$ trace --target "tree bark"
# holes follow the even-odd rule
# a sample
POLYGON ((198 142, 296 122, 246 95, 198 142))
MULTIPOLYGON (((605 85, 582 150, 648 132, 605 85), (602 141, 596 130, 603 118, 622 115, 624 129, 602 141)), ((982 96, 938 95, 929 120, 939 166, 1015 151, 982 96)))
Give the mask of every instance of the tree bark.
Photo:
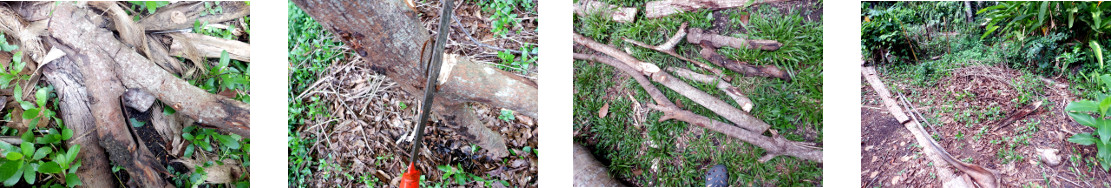
MULTIPOLYGON (((98 44, 113 43, 120 45, 111 32, 103 28, 99 28, 92 24, 88 17, 89 12, 68 3, 58 3, 56 7, 50 30, 51 36, 60 40, 55 46, 67 52, 68 56, 79 68, 87 83, 97 83, 87 85, 90 101, 90 105, 101 147, 108 151, 111 162, 124 166, 132 179, 128 186, 155 187, 166 187, 170 185, 160 177, 159 172, 165 172, 164 167, 157 162, 146 148, 140 147, 129 130, 122 112, 120 101, 120 95, 124 92, 124 88, 118 77, 115 61, 112 57, 105 57, 112 53, 107 50, 123 51, 121 47, 105 49, 98 44)), ((148 73, 141 71, 128 72, 129 73, 148 73)))
POLYGON ((599 14, 604 17, 610 17, 614 21, 622 23, 629 23, 635 20, 637 9, 630 7, 620 7, 593 0, 584 0, 574 4, 574 9, 575 13, 581 16, 585 16, 599 14))
POLYGON ((680 77, 707 84, 714 84, 720 90, 734 100, 746 112, 751 112, 751 110, 754 106, 754 103, 747 96, 743 94, 739 88, 733 86, 729 83, 712 76, 697 73, 688 69, 674 67, 670 67, 665 69, 680 77))
MULTIPOLYGON (((157 96, 161 101, 169 105, 180 113, 184 114, 201 124, 218 128, 223 131, 238 134, 246 138, 250 137, 249 118, 249 106, 245 103, 221 96, 209 93, 186 82, 174 76, 116 40, 111 31, 95 26, 88 18, 76 16, 84 16, 84 10, 76 10, 69 8, 73 5, 62 6, 60 2, 59 7, 67 7, 66 9, 58 8, 52 21, 50 30, 52 37, 57 39, 61 47, 80 65, 84 62, 95 63, 104 67, 97 67, 101 71, 85 74, 86 77, 96 78, 94 74, 108 74, 103 76, 106 82, 89 82, 93 83, 112 83, 107 81, 119 82, 130 88, 139 88, 157 96)), ((116 96, 112 97, 118 101, 118 96, 123 93, 122 87, 105 91, 116 96)), ((90 88, 91 93, 97 94, 90 88)))
POLYGON ((791 80, 790 75, 786 72, 773 65, 756 66, 747 63, 730 59, 717 53, 716 48, 706 44, 701 44, 702 48, 700 55, 707 60, 716 65, 724 67, 734 72, 747 76, 762 77, 777 78, 785 80, 791 80))
POLYGON ((97 129, 88 99, 88 93, 85 87, 85 79, 70 59, 64 57, 45 65, 43 71, 45 77, 54 87, 59 100, 59 114, 69 129, 74 130, 74 137, 66 143, 70 145, 81 145, 81 149, 78 154, 78 158, 83 162, 76 174, 82 179, 84 185, 88 187, 116 187, 114 178, 110 170, 108 159, 104 156, 105 151, 99 144, 98 134, 95 134, 97 129))
MULTIPOLYGON (((425 81, 424 70, 420 61, 424 42, 431 38, 413 11, 403 1, 357 1, 335 0, 294 0, 293 2, 349 46, 367 62, 372 64, 371 69, 384 74, 397 82, 405 92, 414 95, 422 93, 425 81)), ((445 57, 445 61, 441 67, 441 74, 439 82, 438 101, 448 105, 466 102, 479 102, 507 108, 532 117, 537 117, 537 107, 536 83, 513 74, 459 58, 455 63, 449 63, 449 57, 445 57)))
POLYGON ((212 6, 221 6, 223 11, 221 14, 209 14, 201 16, 202 12, 207 11, 204 7, 204 3, 200 2, 178 2, 159 9, 154 14, 139 20, 139 24, 147 31, 158 31, 193 28, 195 22, 206 23, 215 23, 242 18, 250 14, 250 7, 243 2, 206 2, 209 3, 220 3, 212 6))
POLYGON ((761 3, 780 2, 785 0, 658 0, 645 3, 645 16, 648 18, 658 18, 670 15, 701 9, 710 9, 712 10, 739 7, 754 4, 761 3))
POLYGON ((594 158, 590 151, 583 146, 577 144, 573 144, 574 178, 573 183, 575 187, 622 187, 626 186, 614 179, 609 173, 608 169, 594 158))
POLYGON ((174 38, 170 48, 170 53, 175 56, 186 57, 191 52, 203 57, 214 58, 220 58, 223 51, 227 50, 229 58, 250 63, 250 44, 235 40, 231 40, 193 33, 178 33, 168 35, 174 38))
POLYGON ((726 47, 730 47, 740 49, 744 48, 751 49, 759 49, 769 51, 774 51, 782 47, 782 44, 776 41, 772 40, 748 39, 736 37, 731 37, 708 33, 699 28, 691 28, 689 33, 687 35, 687 42, 695 44, 707 44, 715 48, 726 47))

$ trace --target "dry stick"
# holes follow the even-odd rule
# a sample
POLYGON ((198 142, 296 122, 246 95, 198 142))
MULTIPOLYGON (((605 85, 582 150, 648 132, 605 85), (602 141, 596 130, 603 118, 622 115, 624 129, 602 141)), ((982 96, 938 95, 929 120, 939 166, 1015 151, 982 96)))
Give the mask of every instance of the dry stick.
POLYGON ((160 8, 152 15, 142 18, 138 22, 146 31, 161 31, 191 28, 197 23, 206 23, 213 24, 242 18, 250 14, 250 7, 243 2, 204 2, 207 3, 220 3, 217 6, 221 7, 222 11, 220 14, 211 14, 205 13, 210 10, 204 7, 202 2, 180 2, 173 3, 165 7, 160 8))
POLYGON ((819 148, 808 146, 812 144, 791 141, 779 136, 771 137, 767 137, 755 132, 740 128, 736 126, 725 123, 712 120, 706 117, 695 114, 691 112, 680 109, 668 100, 665 95, 652 84, 638 71, 614 59, 597 55, 575 54, 575 59, 589 60, 603 63, 614 67, 637 80, 639 85, 660 105, 649 104, 649 107, 665 113, 665 116, 659 120, 664 121, 670 119, 674 119, 698 125, 742 140, 758 146, 766 150, 768 154, 760 159, 761 162, 765 162, 779 155, 784 155, 793 156, 812 161, 822 162, 822 152, 819 148))
POLYGON ((737 61, 728 58, 716 53, 715 48, 707 44, 702 44, 702 49, 700 53, 703 57, 712 63, 738 73, 748 76, 768 77, 773 78, 779 78, 785 80, 791 80, 790 74, 772 65, 757 66, 749 64, 745 62, 737 61))
POLYGON ((689 11, 704 9, 721 9, 748 6, 753 4, 762 3, 780 2, 786 0, 658 0, 645 3, 645 16, 648 18, 657 18, 689 11))
POLYGON ((231 40, 220 38, 194 33, 177 33, 168 35, 174 39, 170 46, 170 54, 182 57, 187 57, 185 45, 192 45, 192 49, 196 49, 196 53, 201 56, 209 58, 220 58, 223 51, 227 51, 230 58, 245 62, 250 62, 250 44, 235 40, 231 40))
POLYGON ((688 69, 674 67, 670 67, 665 69, 673 73, 677 76, 708 84, 716 84, 717 88, 725 93, 741 106, 743 111, 750 112, 754 106, 754 103, 745 95, 741 91, 741 90, 724 81, 712 76, 697 73, 688 69))
POLYGON ((574 12, 581 16, 586 16, 596 14, 606 17, 610 17, 614 21, 622 23, 629 23, 635 20, 637 9, 630 7, 620 7, 593 0, 584 0, 574 4, 574 12))
POLYGON ((574 40, 575 42, 611 56, 621 61, 655 81, 671 89, 701 105, 732 122, 737 125, 754 132, 762 133, 768 129, 770 125, 735 107, 717 98, 689 85, 682 81, 662 71, 655 65, 638 60, 627 54, 611 46, 602 44, 578 34, 574 34, 574 40))
POLYGON ((733 37, 714 34, 706 33, 700 28, 691 28, 686 38, 688 43, 699 44, 709 44, 715 48, 726 47, 726 46, 739 49, 745 48, 750 49, 759 49, 769 51, 775 51, 782 47, 782 44, 774 40, 747 39, 738 37, 733 37))
POLYGON ((652 84, 646 77, 627 65, 617 61, 618 60, 600 55, 592 55, 576 53, 572 55, 576 59, 600 62, 614 67, 624 72, 635 79, 646 91, 653 99, 658 104, 669 106, 675 106, 675 104, 668 100, 663 93, 652 84))
POLYGON ((651 49, 662 52, 683 60, 697 65, 702 68, 710 71, 714 73, 715 75, 724 76, 723 71, 720 70, 701 62, 690 59, 682 56, 676 53, 674 48, 683 38, 686 34, 687 23, 682 23, 682 24, 677 32, 663 44, 659 46, 654 46, 641 42, 627 38, 623 38, 624 41, 642 47, 651 49))
POLYGON ((666 113, 659 120, 664 121, 671 119, 683 121, 708 129, 725 134, 751 144, 755 145, 764 149, 766 154, 758 160, 761 162, 766 162, 777 156, 784 155, 796 157, 802 159, 809 160, 821 163, 823 159, 821 149, 813 146, 809 143, 793 141, 788 140, 782 136, 774 135, 770 137, 739 128, 729 124, 713 120, 709 118, 672 106, 671 107, 648 104, 648 107, 666 113))
POLYGON ((105 149, 99 145, 99 138, 94 133, 97 128, 90 107, 88 93, 85 87, 85 79, 73 62, 65 57, 44 66, 43 74, 47 81, 56 88, 55 92, 58 97, 59 115, 68 127, 73 130, 75 136, 65 142, 68 146, 81 145, 81 149, 77 156, 84 164, 77 170, 76 175, 82 179, 86 187, 116 187, 115 182, 110 170, 108 159, 104 155, 105 149))
MULTIPOLYGON (((978 184, 983 187, 993 188, 999 185, 997 172, 993 170, 984 168, 977 165, 960 162, 952 157, 932 140, 916 121, 912 121, 905 113, 891 95, 884 84, 880 81, 876 72, 872 67, 862 67, 861 74, 881 98, 883 103, 889 112, 913 134, 919 145, 928 146, 922 148, 927 157, 932 160, 935 164, 948 164, 969 175, 978 184)), ((963 187, 971 187, 971 182, 966 182, 947 168, 938 165, 934 167, 938 172, 939 177, 946 185, 963 184, 963 187)))
POLYGON ((471 41, 479 46, 492 49, 499 51, 507 51, 512 53, 521 54, 538 55, 538 53, 534 52, 524 52, 519 50, 515 50, 507 49, 483 43, 472 37, 470 32, 461 24, 458 18, 459 17, 452 17, 455 23, 456 23, 454 26, 460 29, 468 38, 471 41))

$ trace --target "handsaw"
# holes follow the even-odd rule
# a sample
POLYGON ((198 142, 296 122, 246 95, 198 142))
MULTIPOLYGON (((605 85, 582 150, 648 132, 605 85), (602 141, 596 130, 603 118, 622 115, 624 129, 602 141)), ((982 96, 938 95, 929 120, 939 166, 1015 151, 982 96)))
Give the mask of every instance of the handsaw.
POLYGON ((421 145, 423 134, 423 130, 427 123, 436 90, 436 86, 442 61, 444 48, 449 31, 451 18, 453 11, 453 4, 452 0, 443 0, 441 15, 437 36, 431 52, 425 51, 422 57, 431 57, 429 58, 421 58, 428 61, 422 63, 425 67, 426 81, 424 89, 424 94, 417 123, 410 153, 410 162, 407 172, 403 176, 400 187, 403 188, 415 188, 419 187, 420 173, 415 167, 418 158, 418 152, 421 145))

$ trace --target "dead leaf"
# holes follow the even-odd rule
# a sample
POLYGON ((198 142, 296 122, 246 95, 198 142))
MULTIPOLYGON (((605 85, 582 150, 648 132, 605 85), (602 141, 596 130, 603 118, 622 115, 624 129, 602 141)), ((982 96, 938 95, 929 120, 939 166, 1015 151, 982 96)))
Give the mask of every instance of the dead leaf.
POLYGON ((603 107, 599 110, 598 115, 599 113, 599 118, 604 118, 606 117, 608 113, 609 103, 607 103, 609 102, 605 103, 603 107))

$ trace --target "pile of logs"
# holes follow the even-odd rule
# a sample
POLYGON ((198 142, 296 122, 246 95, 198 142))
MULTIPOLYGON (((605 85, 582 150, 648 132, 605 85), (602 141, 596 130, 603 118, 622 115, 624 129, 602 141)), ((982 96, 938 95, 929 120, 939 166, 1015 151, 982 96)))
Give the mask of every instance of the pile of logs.
MULTIPOLYGON (((203 90, 190 84, 181 78, 191 78, 208 66, 206 58, 215 58, 226 49, 236 60, 249 61, 249 44, 189 33, 165 32, 192 29, 195 22, 219 23, 239 20, 249 14, 249 7, 243 2, 220 2, 224 12, 216 14, 200 14, 206 11, 201 2, 177 2, 158 9, 157 13, 136 21, 121 7, 127 4, 112 2, 8 2, 0 4, 0 31, 14 39, 26 56, 23 61, 28 62, 32 79, 23 85, 29 88, 22 91, 29 93, 42 79, 54 86, 59 100, 59 115, 67 127, 74 130, 75 137, 66 143, 82 145, 78 156, 83 164, 76 173, 85 185, 91 187, 116 187, 117 180, 110 169, 113 164, 122 166, 130 177, 127 187, 172 187, 163 176, 168 174, 165 167, 169 160, 165 155, 181 156, 180 149, 185 146, 180 136, 184 126, 191 125, 214 128, 222 132, 237 134, 245 138, 250 138, 250 110, 248 104, 203 90), (147 139, 151 135, 139 135, 140 128, 128 124, 128 119, 141 119, 151 121, 143 129, 155 128, 154 140, 147 139), (162 108, 173 108, 177 113, 172 115, 162 114, 162 108), (185 64, 173 56, 191 58, 192 64, 185 64), (160 147, 157 152, 147 148, 160 147)), ((18 105, 7 105, 15 111, 18 105)))

